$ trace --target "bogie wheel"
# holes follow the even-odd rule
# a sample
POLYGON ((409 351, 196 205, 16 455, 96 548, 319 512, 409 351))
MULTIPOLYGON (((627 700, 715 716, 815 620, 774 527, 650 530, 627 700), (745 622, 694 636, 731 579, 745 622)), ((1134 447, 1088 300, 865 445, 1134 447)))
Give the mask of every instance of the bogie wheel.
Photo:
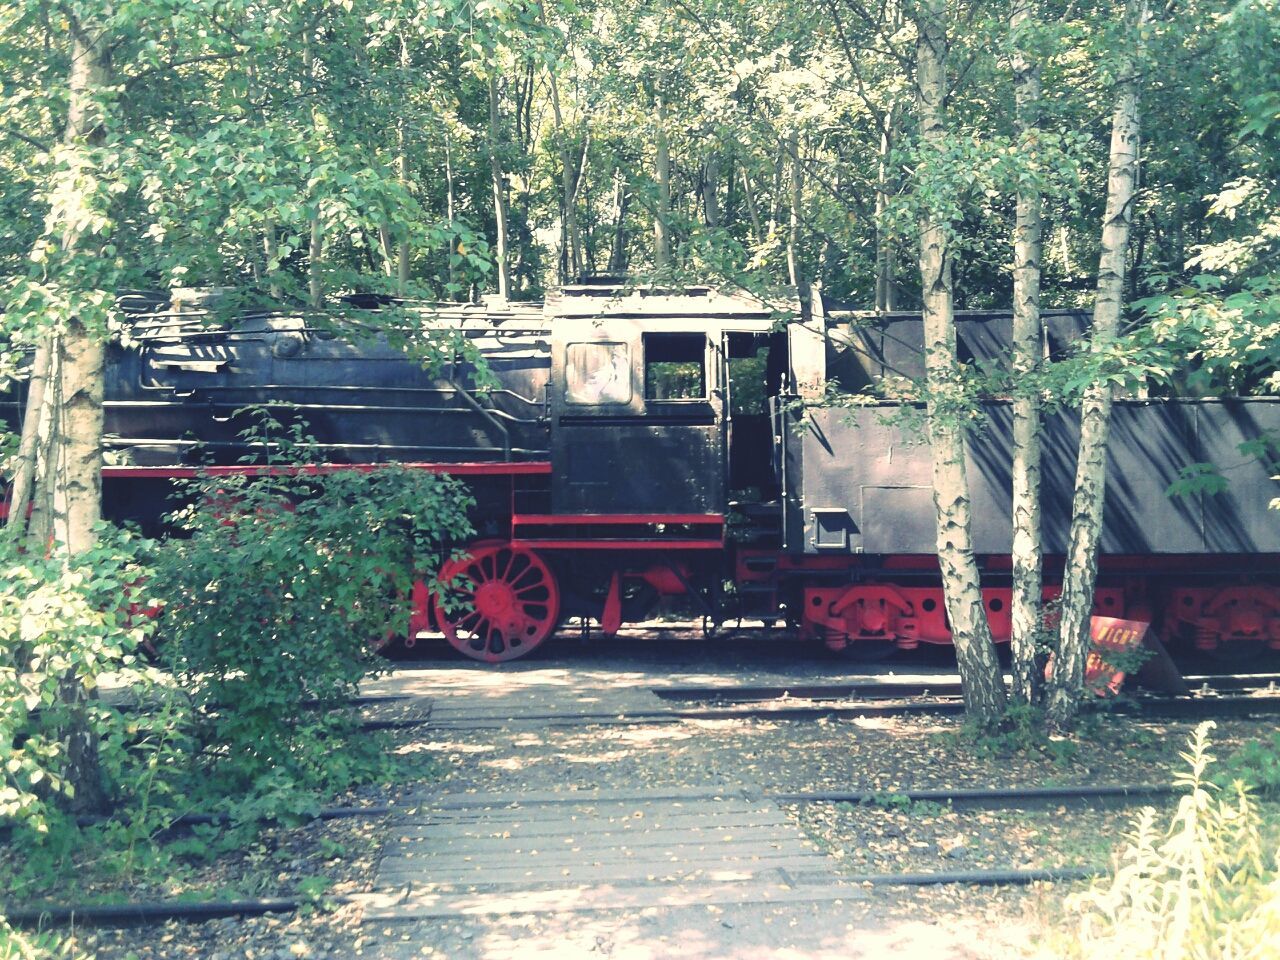
POLYGON ((454 584, 446 589, 447 604, 434 596, 432 602, 435 619, 450 644, 468 657, 490 663, 503 662, 527 655, 552 634, 558 618, 560 602, 559 590, 554 573, 536 552, 506 543, 485 542, 471 547, 467 558, 445 564, 439 575, 440 582, 454 584))

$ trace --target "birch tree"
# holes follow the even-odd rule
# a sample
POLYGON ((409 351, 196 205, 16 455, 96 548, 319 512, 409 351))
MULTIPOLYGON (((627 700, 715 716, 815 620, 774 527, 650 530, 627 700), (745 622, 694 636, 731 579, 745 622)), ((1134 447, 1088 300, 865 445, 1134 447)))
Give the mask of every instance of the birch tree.
POLYGON ((497 69, 491 62, 486 80, 488 100, 488 154, 492 184, 496 242, 496 257, 498 292, 500 298, 505 299, 509 298, 511 281, 508 230, 508 208, 506 178, 502 162, 502 132, 497 69))
POLYGON ((946 217, 953 197, 935 185, 944 179, 941 167, 947 163, 948 38, 946 0, 923 0, 914 10, 917 31, 915 77, 921 146, 920 166, 927 172, 919 186, 919 268, 921 280, 926 371, 926 418, 933 465, 932 477, 937 529, 937 553, 967 713, 980 724, 991 725, 1001 719, 1005 706, 1005 691, 982 596, 980 575, 972 545, 970 493, 966 469, 966 442, 962 414, 966 404, 957 362, 952 285, 952 225, 946 217))
POLYGON ((656 270, 663 270, 671 264, 671 165, 666 104, 662 93, 657 93, 654 98, 653 119, 655 157, 654 175, 656 186, 656 201, 653 218, 654 240, 653 262, 656 270))
MULTIPOLYGON (((1041 362, 1040 263, 1042 248, 1042 198, 1038 179, 1030 175, 1017 178, 1014 238, 1012 351, 1011 364, 1015 391, 1012 406, 1012 601, 1011 605, 1012 693, 1015 700, 1028 705, 1037 702, 1040 685, 1036 650, 1043 627, 1042 595, 1043 565, 1040 498, 1041 428, 1039 392, 1034 374, 1041 362)), ((1028 47, 1028 34, 1034 26, 1031 0, 1012 0, 1009 27, 1015 101, 1015 124, 1019 150, 1024 153, 1035 153, 1040 101, 1040 70, 1028 47)))
MULTIPOLYGON (((1107 470, 1107 448, 1114 387, 1113 379, 1101 373, 1083 394, 1080 417, 1080 436, 1070 532, 1063 579, 1061 617, 1058 644, 1046 693, 1047 716, 1051 725, 1063 729, 1072 723, 1079 708, 1085 664, 1090 645, 1090 619, 1097 575, 1098 547, 1102 528, 1107 470)), ((1149 15, 1147 0, 1127 0, 1125 11, 1125 37, 1118 46, 1114 106, 1108 170, 1106 210, 1104 216, 1090 348, 1093 356, 1103 360, 1113 348, 1124 304, 1127 254, 1139 173, 1140 120, 1138 63, 1149 15)))
MULTIPOLYGON (((102 461, 104 342, 102 303, 76 296, 73 289, 60 323, 37 347, 19 467, 18 499, 11 506, 11 523, 20 530, 27 516, 25 499, 29 492, 42 513, 28 531, 31 551, 53 551, 65 565, 94 548, 101 511, 100 469, 102 461)), ((71 40, 66 82, 67 117, 59 151, 60 172, 53 186, 44 237, 33 252, 33 259, 52 269, 84 274, 89 263, 103 255, 110 222, 104 214, 104 192, 95 172, 108 121, 105 102, 115 81, 110 55, 114 38, 106 18, 92 10, 63 10, 71 40)), ((96 738, 87 719, 91 694, 73 668, 66 670, 58 689, 69 722, 63 736, 72 810, 100 810, 105 802, 96 738)))

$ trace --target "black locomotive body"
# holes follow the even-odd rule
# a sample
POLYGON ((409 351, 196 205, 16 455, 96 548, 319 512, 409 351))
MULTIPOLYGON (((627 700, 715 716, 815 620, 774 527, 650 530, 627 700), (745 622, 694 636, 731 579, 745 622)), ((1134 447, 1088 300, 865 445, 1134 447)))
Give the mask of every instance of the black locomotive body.
MULTIPOLYGON (((694 287, 677 292, 586 285, 565 288, 542 304, 367 307, 395 315, 401 334, 343 335, 285 314, 242 315, 224 323, 184 311, 138 314, 111 352, 107 381, 104 498, 108 515, 156 528, 172 480, 201 471, 239 471, 273 439, 246 433, 258 407, 304 427, 314 454, 338 470, 391 461, 465 477, 476 496, 479 541, 450 573, 465 572, 471 600, 465 612, 447 617, 417 590, 412 634, 438 628, 461 652, 481 660, 507 660, 532 650, 567 616, 594 617, 607 634, 673 595, 713 619, 746 614, 788 622, 832 647, 950 642, 936 566, 929 454, 914 407, 882 403, 842 410, 820 405, 830 380, 851 391, 886 377, 921 374, 919 316, 824 314, 819 303, 804 322, 782 323, 780 310, 750 297, 694 287), (455 338, 447 362, 425 366, 402 349, 427 331, 455 338), (491 382, 478 384, 475 368, 459 358, 481 354, 491 382)), ((1277 466, 1265 455, 1280 432, 1280 399, 1119 401, 1113 427, 1097 612, 1155 622, 1165 637, 1209 649, 1225 644, 1280 649, 1280 516, 1269 509, 1277 466), (1166 494, 1185 466, 1215 462, 1228 482, 1224 491, 1166 494)), ((1009 635, 1010 437, 1008 406, 992 402, 969 445, 975 540, 984 568, 988 611, 997 639, 1009 635)), ((1048 418, 1045 433, 1045 543, 1050 553, 1061 552, 1068 523, 1078 424, 1064 412, 1048 418)), ((990 312, 958 317, 960 350, 996 362, 1008 352, 1009 316, 990 312)), ((1046 351, 1060 351, 1080 332, 1086 318, 1070 311, 1046 316, 1046 351)), ((0 399, 0 416, 17 422, 20 391, 0 399)))

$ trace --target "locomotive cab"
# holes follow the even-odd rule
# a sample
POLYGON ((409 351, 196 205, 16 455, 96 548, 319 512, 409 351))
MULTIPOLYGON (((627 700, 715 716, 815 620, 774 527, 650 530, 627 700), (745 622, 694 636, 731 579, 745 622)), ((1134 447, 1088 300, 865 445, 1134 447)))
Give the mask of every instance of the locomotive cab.
POLYGON ((552 331, 551 447, 553 511, 559 515, 724 518, 732 490, 751 487, 759 496, 777 497, 770 405, 784 390, 787 366, 786 337, 773 332, 778 313, 767 304, 743 295, 726 295, 702 286, 679 291, 582 286, 566 288, 546 304, 552 331))

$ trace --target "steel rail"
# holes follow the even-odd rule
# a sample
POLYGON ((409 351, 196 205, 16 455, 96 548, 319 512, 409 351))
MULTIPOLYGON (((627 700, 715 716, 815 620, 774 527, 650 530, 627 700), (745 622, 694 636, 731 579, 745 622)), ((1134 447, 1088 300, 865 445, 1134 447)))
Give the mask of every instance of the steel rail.
MULTIPOLYGON (((522 724, 536 723, 546 726, 632 726, 640 724, 672 724, 695 720, 755 719, 804 721, 824 719, 847 719, 920 715, 961 715, 965 706, 959 697, 940 698, 920 701, 893 699, 832 703, 799 703, 776 707, 757 706, 720 708, 715 707, 604 713, 548 713, 439 717, 397 722, 382 729, 431 725, 443 730, 499 729, 522 724)), ((1218 698, 1189 698, 1133 701, 1112 704, 1107 708, 1120 715, 1136 718, 1186 719, 1280 715, 1280 697, 1233 696, 1218 698)))

